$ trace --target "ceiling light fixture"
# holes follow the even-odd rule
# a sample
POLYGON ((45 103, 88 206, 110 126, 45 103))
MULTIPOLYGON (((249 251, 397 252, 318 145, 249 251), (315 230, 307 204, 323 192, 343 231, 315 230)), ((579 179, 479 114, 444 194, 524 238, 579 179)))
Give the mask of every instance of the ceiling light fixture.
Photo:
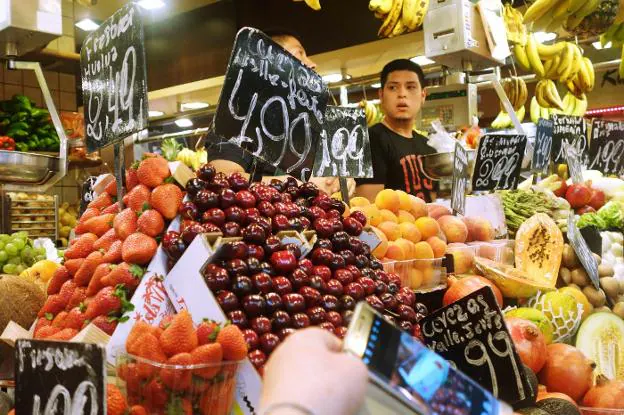
POLYGON ((181 111, 184 111, 201 109, 209 107, 209 104, 205 102, 188 102, 186 103, 182 103, 181 106, 181 111))
POLYGON ((371 86, 370 84, 371 88, 377 89, 381 88, 381 83, 379 82, 375 83, 374 82, 371 86))
POLYGON ((322 76, 322 78, 323 82, 327 83, 327 84, 339 82, 343 80, 343 75, 340 73, 332 73, 322 76))
POLYGON ((534 33, 535 40, 541 43, 547 42, 553 40, 557 37, 557 34, 552 32, 538 32, 534 33))
POLYGON ((601 42, 600 41, 596 41, 592 43, 592 45, 593 47, 598 50, 604 49, 608 49, 612 47, 612 42, 610 41, 603 46, 601 42))
POLYGON ((190 119, 186 118, 182 118, 174 121, 177 126, 181 128, 193 127, 193 123, 190 119))
POLYGON ((163 111, 153 110, 149 110, 148 112, 148 116, 151 118, 155 117, 159 117, 163 115, 164 115, 164 113, 163 111))
POLYGON ((75 26, 82 30, 87 32, 96 30, 99 26, 100 25, 89 18, 85 18, 75 23, 75 26))
POLYGON ((161 8, 165 7, 165 5, 164 1, 160 0, 141 0, 136 3, 145 10, 152 10, 161 8))
POLYGON ((415 63, 422 66, 430 65, 435 63, 436 62, 432 60, 423 55, 422 55, 411 58, 410 60, 415 63))

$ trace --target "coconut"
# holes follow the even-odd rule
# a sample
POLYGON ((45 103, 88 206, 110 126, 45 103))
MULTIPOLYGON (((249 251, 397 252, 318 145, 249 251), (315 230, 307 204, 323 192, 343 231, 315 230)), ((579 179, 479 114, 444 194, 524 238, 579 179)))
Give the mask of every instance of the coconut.
POLYGON ((26 329, 30 328, 37 316, 37 314, 44 304, 45 300, 45 293, 34 283, 14 275, 0 275, 0 331, 3 331, 9 322, 13 321, 26 329))

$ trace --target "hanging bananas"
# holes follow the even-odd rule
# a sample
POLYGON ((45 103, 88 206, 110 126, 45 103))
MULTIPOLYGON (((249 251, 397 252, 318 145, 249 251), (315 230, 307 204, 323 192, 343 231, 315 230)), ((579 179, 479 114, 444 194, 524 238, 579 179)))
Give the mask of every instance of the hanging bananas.
POLYGON ((575 97, 571 92, 567 92, 562 101, 563 109, 560 109, 548 107, 543 107, 540 105, 536 96, 533 97, 530 104, 530 118, 533 123, 537 124, 539 118, 550 118, 550 114, 559 114, 579 116, 583 116, 587 110, 588 102, 585 94, 582 94, 580 98, 575 97))
POLYGON ((383 117, 383 113, 377 108, 377 106, 370 101, 364 100, 359 102, 359 107, 364 109, 365 114, 368 128, 380 122, 383 117))
POLYGON ((306 5, 313 9, 317 11, 321 9, 320 1, 318 0, 293 0, 294 2, 305 1, 306 5))
MULTIPOLYGON (((528 97, 528 93, 527 88, 525 81, 521 78, 517 77, 512 77, 501 80, 501 84, 511 104, 515 111, 517 111, 524 106, 526 102, 528 97)), ((500 105, 501 111, 506 111, 501 101, 500 105)))
POLYGON ((382 26, 379 28, 378 36, 382 38, 393 37, 406 33, 415 31, 422 25, 425 16, 429 7, 429 0, 370 0, 368 8, 374 13, 376 17, 383 20, 382 26))
POLYGON ((559 30, 562 26, 570 30, 576 28, 584 18, 596 10, 600 4, 600 0, 537 0, 529 6, 524 14, 523 19, 524 24, 531 28, 533 32, 543 31, 554 32, 559 30))
MULTIPOLYGON (((504 111, 500 111, 496 117, 491 124, 491 128, 496 129, 504 129, 513 127, 513 123, 509 114, 504 111)), ((523 106, 516 110, 515 111, 516 115, 519 121, 522 122, 525 116, 525 107, 523 106)))
POLYGON ((527 40, 527 32, 526 27, 523 23, 523 16, 521 12, 512 7, 511 3, 506 3, 503 10, 503 16, 506 29, 507 38, 511 42, 522 45, 525 45, 527 40))

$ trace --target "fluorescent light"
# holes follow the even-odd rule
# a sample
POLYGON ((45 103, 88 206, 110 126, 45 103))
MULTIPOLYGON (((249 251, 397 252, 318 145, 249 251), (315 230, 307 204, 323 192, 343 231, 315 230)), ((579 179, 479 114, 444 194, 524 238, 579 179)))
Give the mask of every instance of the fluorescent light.
POLYGON ((331 73, 333 74, 329 74, 322 76, 322 80, 326 83, 334 83, 339 82, 343 80, 343 75, 340 73, 331 73))
POLYGON ((153 110, 149 110, 148 113, 148 115, 150 118, 155 117, 159 117, 163 115, 164 115, 164 113, 163 111, 153 110))
POLYGON ((436 62, 432 60, 423 55, 422 55, 411 58, 410 60, 415 63, 422 66, 429 65, 434 63, 436 62))
POLYGON ((379 82, 373 84, 372 83, 371 88, 378 89, 381 87, 381 83, 379 82))
POLYGON ((186 118, 182 118, 174 121, 177 126, 181 128, 192 127, 193 125, 193 123, 190 119, 186 118))
POLYGON ((85 18, 75 23, 75 26, 79 28, 84 31, 92 31, 96 30, 99 26, 99 24, 88 18, 85 18))
POLYGON ((592 43, 592 45, 593 47, 598 50, 604 49, 608 49, 612 47, 612 42, 610 41, 603 46, 601 42, 600 41, 596 41, 592 43))
POLYGON ((541 43, 553 40, 557 37, 557 33, 547 32, 535 32, 534 35, 536 40, 541 43))
POLYGON ((137 4, 141 7, 147 10, 151 10, 158 9, 164 7, 165 7, 165 5, 164 1, 160 0, 139 0, 137 4))
POLYGON ((181 106, 181 110, 184 111, 192 110, 201 109, 209 107, 209 104, 205 102, 190 102, 186 103, 182 103, 181 106))

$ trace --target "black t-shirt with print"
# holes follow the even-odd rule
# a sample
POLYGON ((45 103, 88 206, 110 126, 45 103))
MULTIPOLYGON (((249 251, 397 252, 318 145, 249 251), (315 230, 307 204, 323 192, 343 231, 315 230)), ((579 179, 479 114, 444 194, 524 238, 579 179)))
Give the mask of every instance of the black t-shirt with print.
POLYGON ((414 132, 411 139, 397 134, 381 123, 369 128, 369 133, 374 177, 366 179, 356 179, 357 185, 368 184, 383 184, 386 188, 405 191, 423 199, 428 202, 432 201, 432 193, 435 189, 436 182, 426 178, 418 161, 418 155, 437 153, 435 149, 427 144, 425 137, 414 132))

